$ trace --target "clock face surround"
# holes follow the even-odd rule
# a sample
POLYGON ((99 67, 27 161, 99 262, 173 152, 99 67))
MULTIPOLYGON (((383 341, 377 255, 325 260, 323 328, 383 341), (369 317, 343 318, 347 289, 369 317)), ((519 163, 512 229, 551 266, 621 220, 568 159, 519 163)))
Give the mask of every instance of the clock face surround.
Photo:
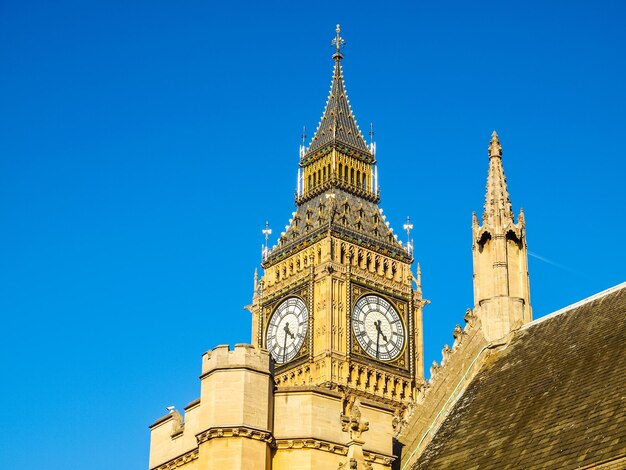
POLYGON ((303 344, 308 330, 308 310, 304 302, 299 298, 295 297, 291 297, 281 303, 270 318, 266 332, 266 347, 274 359, 278 364, 283 364, 288 362, 294 358, 299 351, 303 344))
POLYGON ((361 348, 370 356, 377 360, 388 361, 395 359, 402 353, 405 342, 405 330, 400 316, 390 302, 377 295, 365 295, 356 302, 352 315, 353 332, 361 348))

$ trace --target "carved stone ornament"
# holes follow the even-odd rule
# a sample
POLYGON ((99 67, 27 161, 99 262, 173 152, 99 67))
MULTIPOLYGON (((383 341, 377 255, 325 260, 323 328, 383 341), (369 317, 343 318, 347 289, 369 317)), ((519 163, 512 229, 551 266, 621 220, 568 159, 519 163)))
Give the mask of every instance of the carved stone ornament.
POLYGON ((433 362, 430 368, 431 381, 435 378, 437 374, 440 367, 437 361, 433 361, 433 362))
POLYGON ((225 427, 214 427, 209 429, 204 432, 197 435, 196 438, 198 444, 217 438, 240 437, 248 438, 249 439, 263 441, 272 445, 274 441, 273 435, 270 432, 256 429, 245 426, 229 426, 225 427))
POLYGON ((454 342, 452 348, 453 350, 459 347, 462 342, 463 338, 465 334, 460 326, 460 325, 457 324, 452 334, 454 339, 454 342))
MULTIPOLYGON (((348 462, 339 463, 338 470, 360 470, 358 464, 357 460, 353 458, 351 458, 348 462)), ((366 470, 372 470, 372 467, 373 468, 371 464, 365 461, 364 466, 360 467, 366 470)))
POLYGON ((156 470, 172 470, 181 467, 198 458, 199 454, 199 450, 197 448, 157 467, 156 466, 156 470))
POLYGON ((344 410, 340 416, 340 420, 343 432, 348 432, 352 441, 360 439, 363 432, 369 430, 369 422, 361 419, 361 412, 358 405, 355 401, 355 397, 352 395, 344 399, 344 410))
POLYGON ((449 346, 450 345, 445 344, 443 349, 442 350, 442 360, 441 364, 442 366, 446 364, 451 354, 451 350, 449 346))
POLYGON ((471 308, 468 308, 464 317, 464 319, 466 323, 466 328, 470 328, 474 326, 476 318, 476 316, 471 308))
POLYGON ((275 447, 279 449, 315 449, 343 456, 346 456, 348 452, 348 448, 345 446, 314 439, 299 438, 297 439, 288 439, 276 440, 275 447))

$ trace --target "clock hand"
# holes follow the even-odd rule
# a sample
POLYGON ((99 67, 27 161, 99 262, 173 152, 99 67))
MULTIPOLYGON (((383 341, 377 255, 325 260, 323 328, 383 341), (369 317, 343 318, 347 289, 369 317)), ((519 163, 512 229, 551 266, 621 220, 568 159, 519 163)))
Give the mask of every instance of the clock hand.
POLYGON ((295 335, 290 331, 289 327, 289 323, 287 321, 285 328, 284 326, 284 330, 286 334, 287 335, 288 335, 293 339, 295 339, 295 335))
POLYGON ((376 349, 376 359, 379 359, 379 345, 381 332, 380 325, 380 320, 378 320, 374 322, 377 332, 376 349))
POLYGON ((379 347, 380 333, 379 322, 377 321, 373 324, 375 324, 377 331, 376 350, 376 359, 379 359, 379 347))
POLYGON ((387 339, 387 338, 382 331, 381 324, 381 320, 378 320, 374 322, 377 331, 376 352, 376 359, 379 359, 379 345, 380 337, 381 335, 386 343, 387 339))
POLYGON ((295 339, 295 335, 290 331, 289 327, 289 323, 287 322, 284 328, 285 335, 284 339, 283 356, 283 363, 286 362, 286 348, 287 338, 288 334, 292 339, 295 339))

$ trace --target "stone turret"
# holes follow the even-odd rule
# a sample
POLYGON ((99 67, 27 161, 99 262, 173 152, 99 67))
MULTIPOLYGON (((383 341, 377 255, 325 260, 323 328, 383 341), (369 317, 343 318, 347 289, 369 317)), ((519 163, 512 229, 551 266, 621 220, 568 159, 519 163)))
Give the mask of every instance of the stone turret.
POLYGON ((270 357, 267 351, 254 348, 249 345, 236 345, 233 351, 226 345, 221 345, 204 354, 202 359, 201 396, 186 407, 184 421, 177 410, 156 421, 151 427, 151 448, 149 469, 164 468, 174 460, 182 463, 197 460, 198 468, 261 469, 270 467, 270 451, 273 444, 273 383, 270 357))
POLYGON ((499 339, 533 319, 531 310, 524 213, 521 211, 515 223, 502 163, 502 148, 497 134, 494 130, 488 149, 489 169, 482 225, 474 213, 472 230, 473 235, 474 291, 475 312, 481 321, 485 336, 490 341, 499 339))

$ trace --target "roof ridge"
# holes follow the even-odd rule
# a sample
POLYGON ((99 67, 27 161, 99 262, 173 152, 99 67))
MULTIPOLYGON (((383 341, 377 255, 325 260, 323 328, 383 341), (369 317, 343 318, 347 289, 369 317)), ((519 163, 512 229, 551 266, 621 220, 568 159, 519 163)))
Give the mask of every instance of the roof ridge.
POLYGON ((526 324, 521 327, 521 330, 530 328, 545 321, 568 312, 575 309, 621 290, 626 289, 626 281, 588 297, 555 311, 542 317, 536 319, 531 322, 526 324))

